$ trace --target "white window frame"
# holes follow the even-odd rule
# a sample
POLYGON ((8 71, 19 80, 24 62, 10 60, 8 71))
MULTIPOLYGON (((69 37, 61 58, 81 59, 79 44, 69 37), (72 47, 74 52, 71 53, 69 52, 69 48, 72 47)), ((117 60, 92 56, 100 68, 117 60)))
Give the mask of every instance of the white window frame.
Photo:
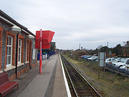
POLYGON ((22 49, 22 40, 20 39, 18 39, 18 64, 22 63, 21 62, 22 49), (19 48, 20 50, 20 55, 19 54, 19 48), (19 59, 19 55, 20 57, 20 61, 19 59))
POLYGON ((8 35, 7 40, 7 67, 11 66, 12 64, 12 56, 13 44, 13 37, 8 35), (8 40, 9 36, 11 39, 11 45, 8 44, 8 40), (8 48, 11 48, 11 53, 9 56, 8 54, 8 48), (8 64, 8 57, 10 56, 10 64, 8 64))
POLYGON ((33 49, 33 59, 34 61, 36 55, 35 52, 36 54, 36 49, 33 49))

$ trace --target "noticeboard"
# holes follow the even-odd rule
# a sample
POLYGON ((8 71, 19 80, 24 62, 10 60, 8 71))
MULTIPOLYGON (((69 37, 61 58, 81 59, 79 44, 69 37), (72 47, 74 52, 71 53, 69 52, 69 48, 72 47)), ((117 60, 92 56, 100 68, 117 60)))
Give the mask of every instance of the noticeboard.
POLYGON ((106 54, 105 52, 99 52, 99 65, 100 67, 104 67, 105 66, 105 62, 106 54))

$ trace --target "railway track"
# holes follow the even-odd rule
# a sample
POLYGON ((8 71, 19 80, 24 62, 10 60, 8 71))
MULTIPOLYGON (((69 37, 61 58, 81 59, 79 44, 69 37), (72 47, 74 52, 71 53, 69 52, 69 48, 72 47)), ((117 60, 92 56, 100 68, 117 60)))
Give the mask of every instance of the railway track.
POLYGON ((92 87, 90 83, 83 77, 81 73, 79 73, 79 71, 70 63, 62 56, 61 57, 65 71, 68 82, 70 89, 70 90, 72 97, 102 97, 96 89, 92 87))

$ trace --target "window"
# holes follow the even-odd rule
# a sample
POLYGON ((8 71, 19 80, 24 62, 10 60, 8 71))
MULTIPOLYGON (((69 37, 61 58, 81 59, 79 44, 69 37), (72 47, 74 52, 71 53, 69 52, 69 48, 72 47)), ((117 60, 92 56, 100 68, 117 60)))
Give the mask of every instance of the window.
POLYGON ((20 38, 18 41, 18 63, 21 63, 21 58, 22 46, 22 40, 20 38))
POLYGON ((1 69, 2 57, 2 28, 0 26, 0 69, 1 69))
POLYGON ((28 50, 27 49, 28 45, 27 47, 27 39, 26 41, 26 62, 27 60, 28 50))
POLYGON ((35 54, 36 50, 34 48, 33 50, 33 59, 35 59, 35 54))
POLYGON ((7 42, 7 66, 8 66, 12 64, 12 53, 13 41, 13 37, 9 36, 8 35, 7 42))

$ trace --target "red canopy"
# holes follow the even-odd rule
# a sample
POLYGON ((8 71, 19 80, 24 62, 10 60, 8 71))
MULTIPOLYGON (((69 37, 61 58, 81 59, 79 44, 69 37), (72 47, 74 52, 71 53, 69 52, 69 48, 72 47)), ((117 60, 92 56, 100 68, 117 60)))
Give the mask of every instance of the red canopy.
MULTIPOLYGON (((42 48, 45 49, 49 49, 50 47, 50 42, 51 42, 55 32, 49 30, 46 30, 42 31, 42 48)), ((40 45, 40 39, 39 41, 40 37, 40 31, 36 31, 36 37, 35 48, 38 48, 39 50, 40 46, 39 43, 40 45)))
POLYGON ((45 49, 50 49, 51 46, 49 42, 48 44, 42 45, 42 48, 45 49))

